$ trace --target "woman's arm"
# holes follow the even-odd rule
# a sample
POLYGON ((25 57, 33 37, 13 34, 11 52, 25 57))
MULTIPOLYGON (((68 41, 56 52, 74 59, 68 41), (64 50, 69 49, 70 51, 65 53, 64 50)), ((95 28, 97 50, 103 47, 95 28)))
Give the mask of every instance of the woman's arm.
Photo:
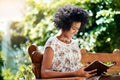
POLYGON ((80 68, 80 69, 74 72, 58 72, 50 70, 50 68, 52 61, 54 53, 52 49, 49 47, 48 46, 45 50, 45 52, 43 58, 42 66, 41 70, 41 74, 42 78, 54 78, 67 77, 89 77, 94 75, 92 74, 88 74, 91 73, 94 71, 85 72, 84 69, 85 68, 80 68))
POLYGON ((60 77, 69 77, 67 76, 71 77, 69 76, 74 76, 74 72, 64 72, 66 73, 62 72, 58 72, 50 70, 50 68, 52 61, 54 53, 52 49, 49 47, 47 47, 44 54, 43 59, 41 71, 41 74, 42 78, 47 78, 60 77))

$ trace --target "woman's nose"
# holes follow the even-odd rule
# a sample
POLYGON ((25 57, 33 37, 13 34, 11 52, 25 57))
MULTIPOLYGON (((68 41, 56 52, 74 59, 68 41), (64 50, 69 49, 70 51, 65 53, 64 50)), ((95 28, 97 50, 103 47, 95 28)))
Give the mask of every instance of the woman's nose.
POLYGON ((77 34, 78 30, 76 30, 75 29, 74 34, 77 34))

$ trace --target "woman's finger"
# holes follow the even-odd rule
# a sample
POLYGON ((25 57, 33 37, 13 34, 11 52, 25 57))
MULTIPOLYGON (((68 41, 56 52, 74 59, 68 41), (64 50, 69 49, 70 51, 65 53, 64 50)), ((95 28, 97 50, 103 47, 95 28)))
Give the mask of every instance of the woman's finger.
POLYGON ((98 69, 95 69, 87 72, 90 74, 95 73, 97 70, 98 69))

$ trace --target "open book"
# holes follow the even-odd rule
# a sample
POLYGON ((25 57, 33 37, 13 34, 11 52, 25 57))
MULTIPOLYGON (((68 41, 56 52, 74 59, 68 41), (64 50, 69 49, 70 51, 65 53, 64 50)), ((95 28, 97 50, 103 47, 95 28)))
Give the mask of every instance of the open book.
POLYGON ((92 70, 97 69, 97 73, 96 76, 98 76, 102 74, 103 72, 107 72, 107 69, 111 67, 111 66, 115 64, 107 65, 106 66, 103 62, 99 61, 94 61, 90 63, 85 69, 85 71, 89 71, 92 70))

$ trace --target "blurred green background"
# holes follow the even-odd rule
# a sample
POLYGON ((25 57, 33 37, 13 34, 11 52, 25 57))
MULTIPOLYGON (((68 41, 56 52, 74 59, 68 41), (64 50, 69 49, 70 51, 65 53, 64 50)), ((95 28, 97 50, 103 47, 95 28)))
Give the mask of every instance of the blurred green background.
POLYGON ((77 5, 82 7, 88 11, 89 13, 89 22, 84 31, 79 31, 77 35, 73 37, 76 38, 79 42, 79 47, 81 48, 85 48, 89 51, 94 52, 106 52, 111 53, 115 49, 120 49, 120 4, 120 0, 25 0, 25 8, 26 12, 25 12, 23 17, 22 20, 16 20, 2 21, 0 22, 0 26, 2 29, 5 25, 6 26, 8 27, 4 29, 6 30, 0 30, 0 80, 33 80, 35 77, 32 72, 31 69, 31 61, 28 54, 27 49, 31 44, 33 44, 37 45, 40 51, 43 51, 43 47, 47 39, 51 36, 55 35, 57 32, 53 23, 53 18, 55 11, 56 13, 57 8, 63 5, 68 4, 77 5))

